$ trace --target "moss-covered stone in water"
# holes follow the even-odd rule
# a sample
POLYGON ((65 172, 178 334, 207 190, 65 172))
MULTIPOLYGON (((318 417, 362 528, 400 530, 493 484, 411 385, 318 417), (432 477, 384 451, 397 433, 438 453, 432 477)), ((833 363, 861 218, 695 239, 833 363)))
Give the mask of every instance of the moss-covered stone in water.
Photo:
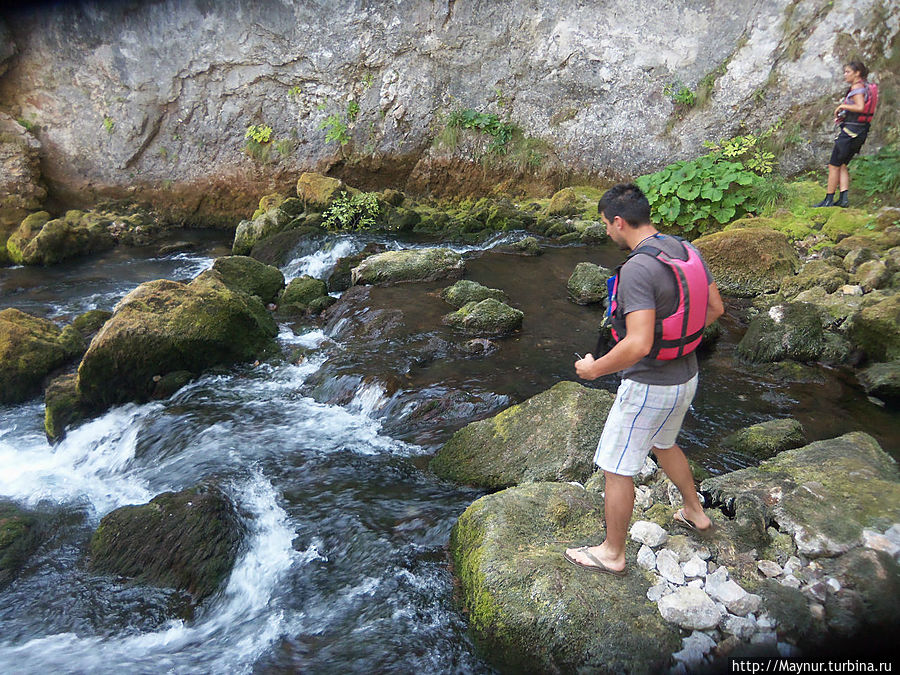
POLYGON ((780 293, 786 299, 793 299, 803 291, 814 288, 822 288, 827 293, 833 293, 847 283, 850 276, 845 272, 822 260, 814 260, 806 263, 797 275, 792 277, 787 277, 781 282, 780 293))
POLYGON ((0 502, 0 591, 13 580, 29 557, 36 549, 40 542, 40 537, 37 522, 33 515, 8 502, 0 502))
POLYGON ((291 280, 280 299, 279 304, 282 310, 295 309, 301 311, 305 311, 311 303, 322 297, 327 295, 326 283, 309 275, 305 275, 291 280))
POLYGON ((488 298, 492 298, 504 303, 510 302, 507 296, 501 289, 496 289, 488 288, 476 282, 469 280, 461 280, 450 286, 444 289, 441 293, 441 298, 453 307, 460 308, 471 302, 478 302, 488 298))
POLYGON ((316 224, 310 222, 318 219, 318 215, 310 216, 305 216, 289 223, 286 230, 261 239, 253 244, 249 254, 253 258, 267 265, 280 267, 289 262, 295 249, 305 241, 322 236, 323 230, 316 224), (296 226, 297 221, 302 221, 302 225, 296 226))
POLYGON ((848 331, 851 341, 865 352, 872 361, 888 361, 900 358, 900 295, 894 294, 873 305, 864 308, 854 316, 848 331))
POLYGON ((258 242, 288 229, 297 229, 291 226, 293 218, 279 208, 274 208, 248 221, 241 221, 236 230, 232 250, 234 255, 248 255, 258 242))
POLYGON ((130 400, 149 400, 155 386, 154 377, 177 371, 186 370, 196 374, 209 367, 256 359, 265 350, 273 346, 278 327, 259 299, 230 289, 222 282, 217 272, 208 270, 189 283, 161 280, 145 283, 127 295, 117 306, 115 313, 93 340, 79 367, 78 389, 85 403, 99 409, 130 400))
POLYGON ((71 325, 75 329, 87 340, 97 333, 112 315, 112 312, 96 309, 90 310, 79 316, 75 319, 71 325))
MULTIPOLYGON (((645 599, 650 583, 635 565, 624 578, 586 572, 566 562, 562 555, 566 547, 599 543, 603 538, 602 501, 598 495, 568 484, 535 483, 488 495, 473 503, 461 516, 451 532, 450 549, 471 626, 492 662, 506 672, 618 672, 650 673, 663 671, 680 645, 679 629, 663 621, 655 604, 645 599)), ((633 562, 638 546, 629 539, 626 555, 633 562)))
POLYGON ((432 459, 431 468, 438 476, 461 483, 492 489, 498 489, 526 482, 551 480, 584 482, 592 473, 592 460, 606 417, 614 399, 610 393, 566 381, 490 418, 472 423, 456 432, 432 459))
POLYGON ((114 246, 115 242, 107 227, 111 223, 110 219, 96 214, 85 214, 80 211, 70 211, 62 218, 47 221, 38 230, 37 225, 43 218, 31 220, 27 217, 7 243, 11 258, 16 262, 28 265, 51 265, 71 257, 108 249, 114 246))
POLYGON ((221 277, 224 284, 233 290, 257 296, 265 303, 272 303, 285 285, 284 275, 278 268, 264 264, 250 257, 242 256, 228 256, 215 259, 213 268, 221 277))
POLYGON ((371 256, 362 261, 352 272, 352 284, 388 284, 417 281, 431 281, 462 276, 464 266, 462 255, 446 248, 427 248, 396 251, 389 251, 371 256))
POLYGON ((279 193, 273 193, 263 196, 259 201, 257 210, 252 215, 251 220, 255 220, 259 216, 267 212, 272 209, 279 207, 285 201, 285 196, 279 193))
POLYGON ((296 188, 297 195, 307 208, 319 211, 323 211, 328 208, 333 200, 346 191, 343 182, 338 179, 328 177, 317 173, 308 172, 302 174, 298 180, 296 188))
POLYGON ((859 379, 867 393, 893 405, 900 404, 900 360, 895 360, 887 363, 879 363, 869 366, 859 374, 859 379))
POLYGON ((9 259, 16 264, 24 264, 24 249, 29 243, 50 219, 50 214, 44 210, 31 214, 25 218, 19 226, 9 235, 6 245, 9 259))
POLYGON ((775 522, 780 531, 791 534, 800 552, 811 557, 840 554, 860 544, 863 528, 885 529, 900 520, 900 473, 894 460, 884 452, 873 438, 861 432, 853 432, 834 439, 819 441, 803 447, 782 452, 754 468, 745 469, 709 479, 702 483, 701 490, 710 497, 714 505, 732 503, 737 516, 740 510, 760 510, 766 522, 775 522))
POLYGON ((13 308, 0 311, 0 402, 9 403, 22 401, 39 392, 41 382, 47 374, 77 356, 83 348, 83 341, 73 328, 64 332, 51 322, 25 313, 13 308))
POLYGON ((607 236, 605 226, 600 224, 592 224, 585 228, 581 234, 580 238, 583 243, 590 245, 603 243, 607 240, 607 236))
POLYGON ((738 347, 736 354, 740 359, 750 363, 764 363, 781 361, 787 359, 803 362, 820 362, 836 364, 846 361, 849 355, 849 345, 841 335, 826 330, 821 310, 814 305, 795 302, 777 306, 753 319, 738 347))
POLYGON ((77 391, 77 376, 73 373, 60 376, 50 382, 45 391, 45 417, 44 426, 47 437, 50 442, 61 440, 65 434, 65 430, 67 426, 83 419, 85 413, 77 391))
POLYGON ((488 298, 479 302, 469 302, 458 310, 445 316, 444 322, 469 334, 494 337, 508 334, 520 328, 522 324, 524 313, 505 304, 493 298, 488 298))
POLYGON ((802 425, 795 419, 779 419, 769 421, 743 428, 731 434, 722 441, 721 445, 724 450, 737 451, 754 457, 758 459, 767 459, 785 450, 802 446, 806 440, 802 425))
POLYGON ((794 274, 799 267, 799 257, 785 235, 779 232, 762 228, 746 228, 716 233, 699 238, 693 242, 702 253, 720 289, 724 294, 740 297, 749 297, 777 290, 783 278, 794 274))
POLYGON ((163 493, 144 505, 122 507, 106 515, 91 539, 89 567, 92 571, 125 576, 138 583, 187 590, 199 601, 215 592, 225 580, 232 569, 242 537, 243 529, 233 506, 224 494, 214 489, 192 488, 178 493, 163 493))
POLYGON ((606 268, 587 262, 582 262, 577 264, 573 273, 567 283, 568 298, 578 304, 584 305, 598 303, 605 301, 607 297, 607 281, 612 273, 606 268))

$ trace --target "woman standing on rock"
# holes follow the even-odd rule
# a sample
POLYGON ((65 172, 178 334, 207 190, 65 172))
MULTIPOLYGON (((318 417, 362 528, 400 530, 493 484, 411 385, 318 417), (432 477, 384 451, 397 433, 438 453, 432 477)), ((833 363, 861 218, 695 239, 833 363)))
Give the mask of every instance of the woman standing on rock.
POLYGON ((824 199, 813 207, 839 206, 845 208, 849 206, 848 193, 850 180, 849 176, 848 163, 859 151, 865 142, 877 100, 877 85, 867 83, 868 69, 861 61, 852 61, 844 66, 844 80, 851 87, 835 110, 835 125, 840 125, 840 131, 835 141, 828 167, 827 193, 824 199), (834 192, 839 185, 841 194, 836 202, 834 199, 834 192))

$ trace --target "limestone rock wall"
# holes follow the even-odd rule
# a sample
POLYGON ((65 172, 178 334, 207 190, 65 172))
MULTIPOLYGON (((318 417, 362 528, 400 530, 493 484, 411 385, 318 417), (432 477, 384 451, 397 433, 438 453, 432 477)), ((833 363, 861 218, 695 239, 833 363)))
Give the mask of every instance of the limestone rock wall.
POLYGON ((532 0, 513 4, 482 0, 344 0, 337 2, 286 0, 61 2, 0 14, 0 111, 33 124, 42 148, 44 175, 52 191, 72 197, 155 191, 156 198, 186 204, 187 212, 214 211, 251 198, 260 184, 284 184, 303 169, 351 171, 429 190, 448 181, 434 166, 465 167, 463 149, 436 149, 433 142, 453 108, 472 108, 507 115, 529 135, 545 143, 558 167, 585 174, 637 174, 703 151, 702 141, 739 131, 741 123, 765 127, 786 115, 807 109, 806 142, 794 149, 794 164, 824 163, 830 136, 830 113, 841 90, 840 63, 857 54, 888 69, 900 27, 900 15, 888 0, 755 0, 747 3, 730 0, 612 0, 600 4, 573 0, 532 0), (706 104, 680 112, 663 90, 678 80, 694 90, 705 80, 710 93, 706 104), (267 159, 245 153, 245 133, 251 124, 273 128, 267 159), (327 140, 322 124, 332 115, 343 116, 350 139, 345 146, 327 140))

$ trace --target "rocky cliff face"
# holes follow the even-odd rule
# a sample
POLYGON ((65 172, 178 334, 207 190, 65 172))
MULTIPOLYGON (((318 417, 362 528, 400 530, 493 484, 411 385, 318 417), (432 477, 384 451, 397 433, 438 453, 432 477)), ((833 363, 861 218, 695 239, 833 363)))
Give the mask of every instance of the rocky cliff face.
MULTIPOLYGON (((585 174, 636 174, 703 151, 702 141, 808 113, 800 132, 804 140, 794 152, 794 165, 824 162, 834 98, 841 92, 840 64, 855 54, 872 63, 882 80, 895 81, 900 17, 888 0, 757 0, 743 3, 721 0, 615 0, 597 4, 574 0, 532 0, 514 5, 490 0, 301 2, 297 0, 65 2, 0 16, 0 111, 33 124, 42 148, 43 175, 52 193, 73 200, 132 194, 183 207, 185 216, 227 211, 308 168, 422 190, 467 189, 454 180, 485 147, 476 137, 439 147, 434 144, 452 110, 469 108, 510 118, 539 151, 530 168, 549 175, 562 169, 585 174), (677 82, 700 94, 694 107, 681 109, 670 98, 677 82), (249 146, 244 136, 250 126, 271 127, 269 142, 249 146)), ((505 173, 482 174, 489 183, 505 173)))

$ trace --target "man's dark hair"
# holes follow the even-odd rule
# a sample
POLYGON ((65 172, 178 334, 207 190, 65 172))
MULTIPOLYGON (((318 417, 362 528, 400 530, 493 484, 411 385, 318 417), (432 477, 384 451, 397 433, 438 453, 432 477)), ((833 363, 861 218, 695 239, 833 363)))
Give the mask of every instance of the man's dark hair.
POLYGON ((863 80, 865 80, 869 73, 868 69, 860 60, 855 60, 850 62, 844 65, 852 70, 858 72, 863 80))
POLYGON ((617 216, 621 217, 633 228, 650 222, 650 206, 648 200, 638 186, 633 183, 622 183, 614 186, 603 194, 598 203, 598 212, 611 221, 617 216))

